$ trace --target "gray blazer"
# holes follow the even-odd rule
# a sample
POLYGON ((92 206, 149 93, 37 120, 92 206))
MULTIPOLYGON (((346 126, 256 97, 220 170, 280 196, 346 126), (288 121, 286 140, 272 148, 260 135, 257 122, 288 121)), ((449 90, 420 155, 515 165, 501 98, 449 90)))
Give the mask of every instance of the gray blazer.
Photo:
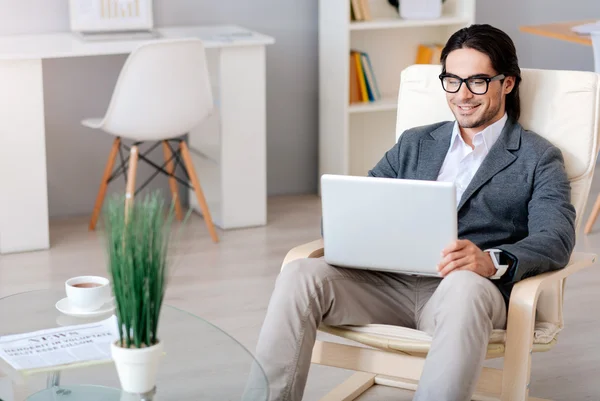
MULTIPOLYGON (((512 266, 501 279, 494 281, 507 300, 514 285, 519 280, 545 272, 561 269, 567 264, 575 244, 575 210, 570 201, 571 188, 566 173, 561 151, 547 140, 533 132, 525 130, 520 124, 509 118, 500 136, 489 152, 464 193, 458 205, 458 238, 470 240, 481 249, 497 248, 502 250, 504 256, 512 260, 512 266)), ((425 180, 436 180, 449 148, 454 122, 442 122, 436 124, 409 129, 402 134, 397 142, 368 174, 370 176, 425 180)))

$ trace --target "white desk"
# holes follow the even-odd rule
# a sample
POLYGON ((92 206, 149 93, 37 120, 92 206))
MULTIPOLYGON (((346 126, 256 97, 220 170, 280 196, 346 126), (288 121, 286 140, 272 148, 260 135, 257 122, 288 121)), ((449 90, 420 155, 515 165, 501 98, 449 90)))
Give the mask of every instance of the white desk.
MULTIPOLYGON (((224 229, 266 225, 266 76, 265 47, 275 42, 273 38, 233 26, 207 26, 203 27, 170 27, 158 29, 164 38, 198 37, 205 42, 217 111, 205 124, 189 134, 189 144, 195 154, 194 160, 215 224, 224 229)), ((44 104, 43 59, 127 54, 145 41, 118 41, 85 43, 69 32, 32 35, 0 36, 0 253, 6 253, 48 249, 50 245, 48 217, 48 192, 47 188, 44 104)), ((193 194, 189 204, 198 210, 193 194)), ((95 152, 104 150, 90 149, 95 152)))

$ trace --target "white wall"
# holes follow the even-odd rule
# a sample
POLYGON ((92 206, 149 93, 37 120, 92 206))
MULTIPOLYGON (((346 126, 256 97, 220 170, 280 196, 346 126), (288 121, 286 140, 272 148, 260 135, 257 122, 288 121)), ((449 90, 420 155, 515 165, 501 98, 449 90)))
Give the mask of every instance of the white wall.
MULTIPOLYGON (((267 49, 267 98, 268 194, 314 192, 317 181, 317 4, 315 0, 251 0, 154 0, 156 26, 198 24, 237 24, 275 37, 278 42, 267 49)), ((62 60, 52 60, 45 62, 47 148, 50 216, 89 214, 92 209, 111 141, 107 135, 80 127, 79 121, 83 118, 103 115, 125 56, 112 56, 62 60)), ((68 0, 0 0, 0 35, 24 33, 36 33, 68 30, 68 0)), ((151 187, 168 189, 166 177, 158 176, 151 187)), ((138 182, 144 180, 152 170, 142 165, 138 182)), ((122 178, 108 189, 121 190, 124 184, 122 178)), ((162 160, 160 148, 153 154, 155 160, 162 160)))

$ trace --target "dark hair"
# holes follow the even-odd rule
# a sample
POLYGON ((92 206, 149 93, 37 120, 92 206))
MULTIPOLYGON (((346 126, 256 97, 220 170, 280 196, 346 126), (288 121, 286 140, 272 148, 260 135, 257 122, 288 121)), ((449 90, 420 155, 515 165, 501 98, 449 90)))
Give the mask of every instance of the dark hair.
POLYGON ((504 32, 494 27, 487 24, 474 24, 456 32, 450 37, 442 51, 440 60, 443 68, 443 73, 446 73, 446 60, 449 53, 455 50, 463 48, 468 48, 476 50, 485 54, 490 58, 493 68, 500 74, 515 77, 515 85, 512 91, 506 97, 506 111, 509 117, 517 121, 520 116, 520 108, 519 85, 521 81, 521 72, 518 64, 518 60, 514 44, 510 37, 504 32))

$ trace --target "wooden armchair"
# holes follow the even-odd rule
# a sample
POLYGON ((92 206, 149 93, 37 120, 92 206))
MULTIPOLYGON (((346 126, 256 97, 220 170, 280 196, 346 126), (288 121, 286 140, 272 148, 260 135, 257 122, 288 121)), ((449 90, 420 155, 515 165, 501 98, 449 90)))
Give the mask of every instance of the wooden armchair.
MULTIPOLYGON (((600 75, 587 72, 536 70, 523 69, 522 74, 523 80, 520 88, 522 113, 520 121, 524 127, 542 135, 561 148, 572 187, 572 201, 577 211, 577 228, 587 201, 597 156, 600 113, 600 75)), ((563 315, 564 284, 567 276, 593 264, 596 258, 594 254, 574 253, 569 264, 562 270, 525 279, 515 285, 509 303, 507 330, 494 330, 490 338, 487 359, 504 357, 504 369, 484 368, 473 400, 527 401, 536 399, 528 397, 532 353, 552 350, 557 341, 557 336, 564 324, 563 315)), ((382 325, 368 325, 348 327, 335 327, 321 326, 319 330, 361 343, 355 346, 318 340, 313 350, 312 363, 358 371, 323 400, 353 400, 374 384, 380 384, 415 390, 431 343, 431 337, 423 332, 407 328, 382 325)), ((414 65, 402 71, 398 105, 396 137, 409 127, 453 119, 437 76, 441 73, 438 65, 414 65)), ((294 248, 287 255, 281 268, 294 259, 321 257, 324 253, 322 239, 294 248)))

